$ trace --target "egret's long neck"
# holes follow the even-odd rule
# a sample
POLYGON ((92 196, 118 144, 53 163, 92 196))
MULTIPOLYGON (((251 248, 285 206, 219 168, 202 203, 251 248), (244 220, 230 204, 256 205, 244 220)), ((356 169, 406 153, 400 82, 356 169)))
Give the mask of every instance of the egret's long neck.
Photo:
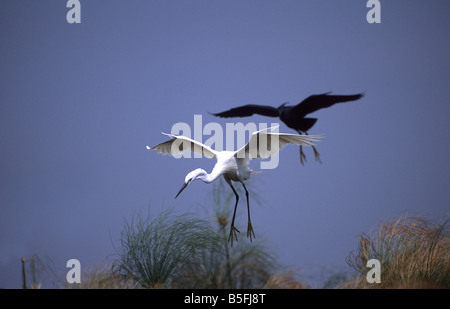
POLYGON ((205 174, 207 175, 202 178, 202 180, 206 183, 210 183, 216 180, 220 175, 215 174, 211 173, 212 174, 205 174))
POLYGON ((202 179, 205 183, 210 183, 214 181, 223 174, 221 172, 219 169, 214 168, 210 174, 206 174, 202 179))

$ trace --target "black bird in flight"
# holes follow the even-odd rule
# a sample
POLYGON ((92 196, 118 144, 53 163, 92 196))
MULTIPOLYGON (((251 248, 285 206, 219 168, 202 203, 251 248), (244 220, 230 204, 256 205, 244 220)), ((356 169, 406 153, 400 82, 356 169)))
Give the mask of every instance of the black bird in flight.
MULTIPOLYGON (((304 133, 308 135, 307 131, 311 129, 318 119, 305 116, 320 109, 329 107, 337 103, 353 101, 363 98, 364 94, 344 95, 330 95, 331 92, 322 94, 312 95, 308 97, 295 106, 284 106, 289 103, 282 104, 277 108, 271 106, 257 105, 247 105, 238 107, 219 113, 215 113, 211 115, 225 118, 236 117, 247 117, 256 114, 271 117, 277 117, 290 128, 296 130, 300 135, 304 133)), ((302 146, 300 146, 300 161, 303 165, 306 160, 306 157, 302 150, 302 146)), ((314 153, 316 161, 320 162, 320 155, 315 147, 313 146, 314 153)))

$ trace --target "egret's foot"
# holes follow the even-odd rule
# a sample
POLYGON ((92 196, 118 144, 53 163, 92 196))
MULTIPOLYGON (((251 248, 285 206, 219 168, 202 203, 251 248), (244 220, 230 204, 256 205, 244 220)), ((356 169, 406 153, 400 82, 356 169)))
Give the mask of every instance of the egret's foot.
POLYGON ((237 233, 241 233, 240 232, 235 226, 231 226, 230 231, 229 237, 228 240, 230 243, 232 247, 234 239, 237 241, 238 241, 237 233))
POLYGON ((247 233, 247 237, 251 239, 249 240, 252 241, 252 237, 255 238, 256 238, 251 222, 250 220, 248 223, 247 233))
POLYGON ((315 160, 320 163, 322 163, 320 159, 320 155, 318 151, 317 151, 315 147, 313 147, 314 154, 315 156, 315 160))
POLYGON ((306 156, 303 151, 304 150, 300 149, 300 161, 303 166, 304 164, 307 160, 306 161, 306 156))

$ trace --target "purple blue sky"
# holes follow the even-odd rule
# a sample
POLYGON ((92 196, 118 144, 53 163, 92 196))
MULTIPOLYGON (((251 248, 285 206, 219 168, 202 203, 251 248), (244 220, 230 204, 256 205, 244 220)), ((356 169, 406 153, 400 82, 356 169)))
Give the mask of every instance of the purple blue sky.
MULTIPOLYGON (((279 168, 254 175, 249 181, 259 192, 262 204, 251 207, 254 230, 291 270, 313 271, 323 268, 346 268, 345 258, 358 244, 357 237, 381 222, 404 214, 442 217, 448 214, 450 202, 450 87, 449 1, 381 1, 381 24, 368 24, 366 0, 279 1, 177 1, 81 0, 81 24, 68 24, 66 20, 66 1, 23 1, 3 0, 0 7, 0 288, 21 287, 20 258, 35 254, 52 258, 55 267, 64 270, 66 261, 77 257, 86 268, 115 253, 113 242, 119 239, 123 221, 149 205, 154 214, 169 206, 181 212, 196 212, 205 217, 205 203, 213 187, 199 181, 189 186, 178 199, 174 197, 188 172, 198 167, 211 171, 215 161, 204 159, 175 159, 147 151, 145 145, 153 146, 165 140, 160 131, 168 132, 177 121, 193 125, 194 114, 202 114, 204 123, 215 121, 223 125, 231 121, 273 122, 272 118, 219 119, 207 114, 246 104, 278 105, 287 101, 296 104, 309 95, 331 91, 337 94, 366 93, 360 101, 341 104, 315 113, 319 120, 309 133, 326 135, 318 147, 323 164, 315 163, 311 149, 306 149, 307 165, 300 166, 298 147, 287 147, 281 151, 279 168)), ((237 226, 246 231, 245 203, 242 198, 237 226)), ((281 123, 280 132, 294 132, 281 123)), ((242 232, 240 241, 248 241, 242 232)))

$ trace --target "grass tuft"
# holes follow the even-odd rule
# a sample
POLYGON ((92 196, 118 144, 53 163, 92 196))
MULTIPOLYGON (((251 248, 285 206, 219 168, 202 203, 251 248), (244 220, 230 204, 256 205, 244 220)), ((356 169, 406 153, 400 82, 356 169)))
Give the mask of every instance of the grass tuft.
POLYGON ((139 215, 133 217, 130 223, 126 222, 121 235, 121 247, 118 251, 119 259, 116 266, 116 270, 132 278, 141 286, 148 288, 156 288, 166 287, 171 284, 171 280, 174 273, 186 264, 193 263, 206 251, 211 250, 212 240, 211 236, 214 232, 206 221, 194 218, 188 214, 174 216, 170 211, 165 211, 152 220, 149 215, 145 218, 139 215))
POLYGON ((383 222, 375 232, 369 234, 363 233, 360 237, 358 249, 351 253, 346 262, 361 274, 361 279, 346 284, 347 287, 366 288, 372 287, 387 288, 450 288, 450 234, 448 224, 448 219, 441 223, 437 223, 433 220, 420 217, 403 217, 394 221, 383 222), (365 279, 368 269, 365 265, 369 259, 379 259, 381 266, 381 284, 368 284, 365 279))

